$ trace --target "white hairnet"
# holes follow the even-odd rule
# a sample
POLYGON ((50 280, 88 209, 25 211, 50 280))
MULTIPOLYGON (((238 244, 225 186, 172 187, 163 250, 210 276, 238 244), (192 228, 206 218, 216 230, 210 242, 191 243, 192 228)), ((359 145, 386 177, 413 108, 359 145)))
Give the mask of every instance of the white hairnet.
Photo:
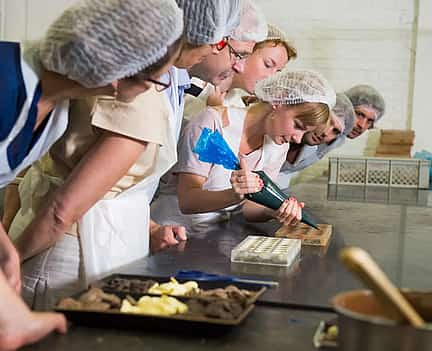
POLYGON ((265 79, 258 82, 255 88, 255 95, 262 100, 274 104, 282 104, 289 105, 309 102, 326 104, 331 109, 334 105, 336 100, 336 96, 335 92, 327 80, 320 74, 316 72, 308 70, 292 70, 285 67, 283 70, 265 79))
POLYGON ((276 26, 272 24, 268 24, 268 33, 266 38, 262 43, 270 42, 275 41, 281 42, 285 48, 287 52, 289 60, 297 58, 297 51, 295 47, 293 45, 288 39, 284 32, 279 28, 276 26))
POLYGON ((278 27, 272 24, 268 24, 268 31, 267 35, 266 40, 275 40, 288 41, 284 32, 278 27))
POLYGON ((335 116, 343 123, 344 127, 342 131, 342 135, 348 135, 352 130, 354 126, 355 122, 355 114, 353 106, 351 102, 348 98, 344 93, 336 93, 336 103, 332 110, 335 116))
POLYGON ((376 110, 377 114, 376 120, 379 120, 383 115, 385 111, 385 103, 384 99, 380 93, 376 89, 371 86, 367 85, 356 85, 344 93, 350 100, 354 107, 361 106, 366 106, 372 108, 376 110))
POLYGON ((266 39, 268 30, 266 21, 265 17, 263 13, 255 3, 251 0, 241 0, 241 5, 240 22, 239 26, 235 29, 231 36, 233 39, 241 41, 249 41, 258 42, 262 41, 266 39))
POLYGON ((240 20, 241 0, 176 0, 177 4, 184 11, 185 35, 189 44, 196 45, 215 44, 231 34, 239 24, 240 20))
POLYGON ((172 45, 183 33, 183 16, 181 11, 173 0, 85 0, 77 3, 65 11, 49 28, 45 37, 41 43, 39 53, 42 64, 46 69, 63 75, 87 87, 97 87, 106 85, 116 80, 133 75, 155 63, 166 55, 168 46, 172 45))

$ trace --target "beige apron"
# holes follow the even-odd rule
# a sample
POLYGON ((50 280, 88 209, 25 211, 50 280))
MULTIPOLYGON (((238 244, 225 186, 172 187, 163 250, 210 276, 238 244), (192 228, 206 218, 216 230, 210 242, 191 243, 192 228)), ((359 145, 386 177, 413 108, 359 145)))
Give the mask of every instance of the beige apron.
MULTIPOLYGON (((176 111, 171 111, 167 141, 160 149, 153 173, 134 186, 120 193, 115 197, 98 201, 93 207, 88 210, 78 222, 78 228, 85 283, 89 283, 117 269, 122 266, 147 256, 149 252, 149 230, 150 214, 149 205, 157 188, 161 176, 165 173, 176 163, 177 159, 177 123, 176 111)), ((19 186, 22 202, 22 208, 14 220, 11 229, 15 237, 28 225, 34 216, 32 209, 36 204, 31 202, 45 197, 47 192, 57 187, 63 183, 62 179, 49 176, 41 171, 40 167, 32 167, 19 186)), ((169 104, 168 98, 165 103, 169 104)))

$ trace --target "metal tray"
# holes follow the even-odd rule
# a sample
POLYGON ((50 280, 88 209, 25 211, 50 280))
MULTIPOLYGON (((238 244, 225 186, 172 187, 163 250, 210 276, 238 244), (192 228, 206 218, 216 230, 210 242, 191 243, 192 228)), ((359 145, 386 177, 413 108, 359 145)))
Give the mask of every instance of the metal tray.
MULTIPOLYGON (((253 294, 247 303, 254 304, 262 295, 267 289, 266 287, 258 284, 224 281, 197 281, 200 289, 207 290, 227 287, 229 285, 233 285, 240 289, 248 290, 255 293, 253 294)), ((170 280, 170 276, 150 276, 138 275, 116 274, 112 274, 92 284, 91 286, 99 288, 108 293, 116 294, 121 297, 123 297, 127 294, 135 294, 129 291, 125 291, 121 292, 111 289, 106 286, 107 282, 113 279, 142 280, 153 280, 159 283, 165 283, 170 280)), ((176 279, 178 282, 183 283, 188 280, 176 279)), ((155 296, 160 296, 146 293, 144 295, 155 296)), ((198 296, 193 298, 199 298, 198 296)))
MULTIPOLYGON (((255 306, 254 304, 261 295, 265 292, 267 288, 260 285, 254 284, 236 282, 216 281, 198 281, 199 287, 204 290, 220 288, 224 288, 229 285, 233 285, 241 289, 245 289, 255 293, 247 302, 247 304, 242 314, 235 319, 229 319, 213 318, 188 314, 182 314, 170 316, 165 316, 125 313, 116 310, 104 311, 84 310, 66 309, 56 308, 55 310, 64 314, 68 320, 74 323, 90 327, 105 328, 135 329, 156 330, 166 330, 182 332, 182 333, 189 332, 196 335, 197 331, 208 334, 223 332, 241 324, 247 316, 251 313, 255 306)), ((168 282, 171 277, 163 276, 149 276, 118 274, 114 274, 92 284, 91 286, 100 288, 107 293, 115 294, 121 298, 130 295, 137 299, 144 295, 153 296, 159 296, 161 295, 143 294, 138 294, 126 291, 120 292, 105 288, 104 285, 110 280, 115 278, 135 280, 152 280, 162 283, 168 282)), ((176 296, 174 297, 183 302, 193 299, 199 299, 199 297, 176 296)), ((77 298, 86 291, 82 291, 71 297, 77 298)), ((177 279, 182 283, 187 280, 177 279)))
POLYGON ((73 323, 89 327, 106 328, 134 329, 157 330, 171 330, 184 333, 190 332, 196 335, 197 331, 208 333, 219 332, 229 329, 242 323, 247 316, 251 313, 255 306, 253 304, 248 306, 238 318, 229 320, 216 318, 210 318, 202 316, 185 315, 161 316, 140 314, 124 313, 117 311, 102 311, 80 310, 56 309, 56 311, 65 314, 66 318, 73 323))

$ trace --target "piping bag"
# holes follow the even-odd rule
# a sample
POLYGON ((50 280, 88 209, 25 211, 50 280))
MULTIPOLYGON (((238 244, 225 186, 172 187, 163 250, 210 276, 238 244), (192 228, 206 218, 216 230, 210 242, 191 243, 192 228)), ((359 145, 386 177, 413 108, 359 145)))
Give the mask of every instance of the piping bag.
MULTIPOLYGON (((197 153, 200 161, 220 165, 229 170, 240 170, 240 164, 239 160, 230 147, 219 132, 220 131, 213 131, 208 128, 204 128, 193 150, 193 152, 197 153)), ((287 195, 268 177, 264 171, 252 171, 255 173, 263 180, 264 185, 261 191, 255 193, 251 193, 244 195, 247 199, 272 209, 277 210, 287 198, 287 195)), ((319 229, 317 225, 307 213, 302 210, 302 217, 301 222, 306 224, 316 229, 319 229)))

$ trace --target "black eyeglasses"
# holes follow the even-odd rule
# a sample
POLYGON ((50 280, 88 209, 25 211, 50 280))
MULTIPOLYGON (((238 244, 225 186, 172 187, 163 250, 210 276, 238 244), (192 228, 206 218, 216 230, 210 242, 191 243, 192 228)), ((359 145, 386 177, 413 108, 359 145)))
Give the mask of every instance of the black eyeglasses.
POLYGON ((152 83, 156 86, 156 89, 158 92, 163 91, 169 88, 170 88, 171 84, 171 81, 170 81, 167 83, 153 79, 149 78, 145 80, 152 83))
POLYGON ((229 49, 231 58, 234 58, 235 61, 240 61, 245 59, 250 55, 248 54, 241 54, 237 51, 228 43, 227 44, 227 45, 229 49))
POLYGON ((166 90, 171 87, 171 73, 172 72, 168 71, 168 81, 166 82, 159 80, 151 78, 146 78, 145 80, 154 84, 155 86, 156 91, 161 92, 166 90))

